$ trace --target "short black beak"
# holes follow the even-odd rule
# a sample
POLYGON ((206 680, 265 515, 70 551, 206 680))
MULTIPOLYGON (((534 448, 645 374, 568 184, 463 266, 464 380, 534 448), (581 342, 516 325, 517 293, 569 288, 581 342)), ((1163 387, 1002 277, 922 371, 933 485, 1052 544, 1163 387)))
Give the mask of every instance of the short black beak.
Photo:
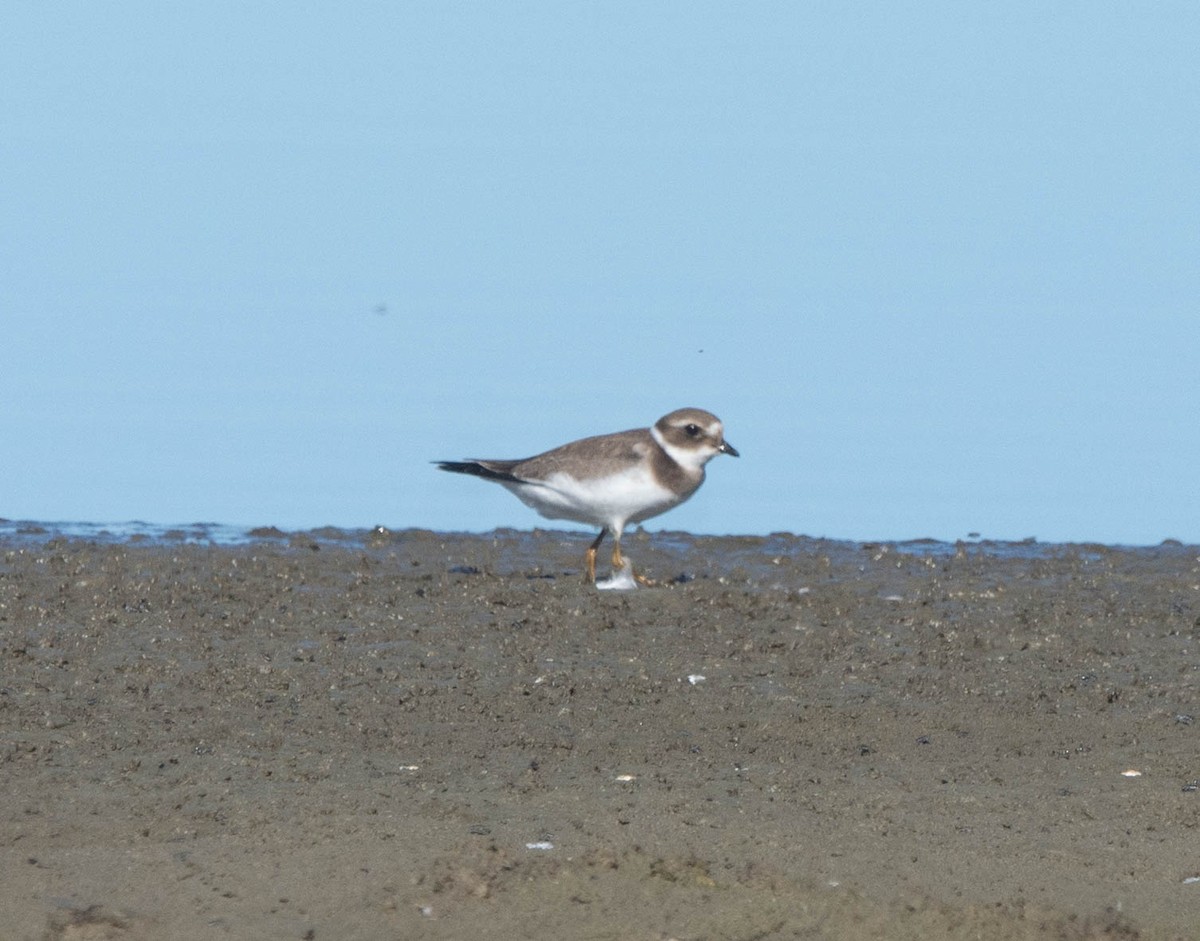
POLYGON ((735 457, 739 457, 740 455, 736 448, 727 442, 722 442, 721 446, 718 449, 719 452, 735 457))

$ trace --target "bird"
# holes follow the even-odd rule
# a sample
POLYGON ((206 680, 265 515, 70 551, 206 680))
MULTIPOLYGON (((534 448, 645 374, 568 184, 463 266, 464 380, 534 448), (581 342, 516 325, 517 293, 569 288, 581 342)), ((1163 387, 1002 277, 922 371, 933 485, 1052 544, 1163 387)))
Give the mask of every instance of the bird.
MULTIPOLYGON (((600 532, 585 554, 587 582, 596 583, 596 555, 606 535, 613 534, 612 564, 615 574, 628 566, 619 546, 626 526, 662 514, 690 498, 705 480, 705 464, 719 453, 739 457, 739 451, 725 440, 722 422, 713 413, 697 408, 680 408, 662 417, 651 427, 582 438, 525 459, 476 459, 435 461, 440 470, 474 476, 500 484, 544 517, 600 526, 600 532)), ((645 585, 649 580, 634 576, 645 585)))

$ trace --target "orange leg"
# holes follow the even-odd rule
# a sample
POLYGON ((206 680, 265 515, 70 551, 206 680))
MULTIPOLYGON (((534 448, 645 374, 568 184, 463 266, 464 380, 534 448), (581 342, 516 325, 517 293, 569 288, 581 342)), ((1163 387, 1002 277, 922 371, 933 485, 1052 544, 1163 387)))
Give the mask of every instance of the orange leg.
MULTIPOLYGON (((626 561, 622 555, 620 549, 619 539, 615 539, 612 554, 612 563, 614 571, 620 571, 627 565, 626 561)), ((632 567, 630 564, 630 573, 639 584, 649 587, 656 585, 652 580, 632 571, 632 567)))
POLYGON ((597 551, 607 533, 607 529, 602 528, 598 536, 590 546, 585 554, 587 583, 594 584, 596 579, 596 574, 595 570, 597 551))

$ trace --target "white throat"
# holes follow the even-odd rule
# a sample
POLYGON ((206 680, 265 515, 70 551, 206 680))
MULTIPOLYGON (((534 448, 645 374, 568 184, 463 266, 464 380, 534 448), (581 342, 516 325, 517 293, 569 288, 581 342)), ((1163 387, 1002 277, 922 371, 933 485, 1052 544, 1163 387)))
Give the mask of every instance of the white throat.
POLYGON ((650 431, 653 438, 674 461, 684 468, 691 471, 702 471, 707 462, 715 455, 716 451, 706 447, 699 448, 674 446, 666 441, 657 427, 652 427, 650 431))

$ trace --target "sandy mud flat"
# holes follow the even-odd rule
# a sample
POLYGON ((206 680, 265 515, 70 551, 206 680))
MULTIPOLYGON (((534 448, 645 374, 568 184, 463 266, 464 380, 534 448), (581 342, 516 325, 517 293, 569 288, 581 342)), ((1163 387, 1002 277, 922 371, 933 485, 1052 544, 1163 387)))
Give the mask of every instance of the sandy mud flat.
POLYGON ((1170 544, 1142 549, 1024 544, 851 544, 787 536, 732 538, 629 534, 627 554, 662 587, 601 594, 580 580, 586 533, 262 532, 235 544, 210 544, 187 533, 83 539, 33 528, 0 536, 0 939, 615 939, 968 938, 1001 939, 1200 938, 1200 548, 1170 544))

